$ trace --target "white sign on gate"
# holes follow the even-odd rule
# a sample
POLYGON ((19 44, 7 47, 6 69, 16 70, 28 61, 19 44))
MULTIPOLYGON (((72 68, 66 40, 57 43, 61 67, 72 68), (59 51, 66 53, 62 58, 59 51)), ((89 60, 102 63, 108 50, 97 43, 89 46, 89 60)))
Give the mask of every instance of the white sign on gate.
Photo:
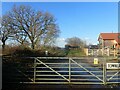
POLYGON ((120 69, 120 63, 107 63, 107 69, 120 69))

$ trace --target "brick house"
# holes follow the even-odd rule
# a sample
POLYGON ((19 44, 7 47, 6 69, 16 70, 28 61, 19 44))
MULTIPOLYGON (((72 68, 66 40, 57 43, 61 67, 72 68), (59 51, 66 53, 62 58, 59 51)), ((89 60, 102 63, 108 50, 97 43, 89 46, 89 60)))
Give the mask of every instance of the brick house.
POLYGON ((106 52, 108 52, 107 55, 108 53, 108 57, 111 53, 112 52, 114 52, 114 57, 118 52, 118 51, 120 48, 120 33, 100 33, 99 38, 98 36, 99 45, 99 49, 103 50, 102 51, 102 55, 106 52))

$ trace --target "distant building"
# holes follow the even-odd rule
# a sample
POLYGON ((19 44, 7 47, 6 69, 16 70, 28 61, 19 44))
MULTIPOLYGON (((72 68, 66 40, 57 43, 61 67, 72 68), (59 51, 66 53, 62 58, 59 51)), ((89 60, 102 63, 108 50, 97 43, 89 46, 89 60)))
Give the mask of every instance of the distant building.
POLYGON ((89 45, 88 48, 91 49, 98 49, 99 48, 98 45, 89 45))
POLYGON ((84 48, 84 52, 85 52, 87 56, 94 56, 99 54, 97 53, 99 48, 98 45, 90 45, 84 48))
POLYGON ((110 48, 116 48, 116 49, 120 48, 120 39, 119 41, 120 37, 120 33, 100 33, 99 37, 98 38, 99 43, 100 47, 101 48, 105 48, 109 47, 110 48))
POLYGON ((79 46, 78 46, 66 44, 65 47, 65 49, 79 49, 81 47, 79 46))
POLYGON ((113 56, 116 56, 118 52, 118 49, 120 49, 120 33, 100 33, 99 38, 98 36, 99 45, 99 49, 101 49, 102 53, 102 55, 107 54, 109 56, 111 53, 115 55, 113 56))

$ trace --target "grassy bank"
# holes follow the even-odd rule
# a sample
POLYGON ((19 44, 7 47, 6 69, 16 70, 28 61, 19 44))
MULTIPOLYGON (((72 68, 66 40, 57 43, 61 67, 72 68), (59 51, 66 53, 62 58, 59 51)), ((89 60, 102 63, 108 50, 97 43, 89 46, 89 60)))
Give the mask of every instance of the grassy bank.
POLYGON ((69 50, 65 52, 67 53, 66 56, 71 57, 77 57, 86 56, 84 52, 81 50, 78 49, 74 50, 69 50))

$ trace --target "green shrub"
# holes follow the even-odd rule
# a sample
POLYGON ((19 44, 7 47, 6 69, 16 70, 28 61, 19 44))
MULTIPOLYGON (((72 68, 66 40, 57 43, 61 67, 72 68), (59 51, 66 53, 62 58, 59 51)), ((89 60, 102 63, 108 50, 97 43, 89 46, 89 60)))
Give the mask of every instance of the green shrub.
POLYGON ((48 46, 39 48, 41 49, 36 49, 34 50, 28 47, 20 45, 21 46, 16 46, 12 47, 8 46, 5 51, 5 55, 16 57, 45 57, 46 56, 45 53, 46 49, 48 52, 48 56, 52 56, 50 57, 55 56, 53 57, 57 56, 56 57, 62 56, 66 56, 66 54, 65 50, 57 47, 52 47, 48 46))
POLYGON ((45 53, 46 49, 48 52, 48 56, 52 56, 50 57, 55 56, 53 57, 58 56, 65 56, 65 51, 60 49, 61 48, 51 47, 45 47, 40 49, 36 49, 34 50, 28 47, 18 46, 20 47, 14 48, 14 50, 11 51, 11 50, 8 52, 12 51, 10 52, 12 53, 8 53, 12 56, 17 57, 45 57, 46 56, 45 53))
POLYGON ((85 56, 85 54, 82 50, 76 49, 73 49, 66 51, 67 52, 67 56, 70 57, 76 57, 85 56))
POLYGON ((20 48, 16 50, 13 54, 13 56, 18 57, 40 57, 45 56, 45 52, 41 50, 35 50, 28 48, 20 48))
POLYGON ((46 51, 48 51, 48 56, 59 56, 57 57, 62 56, 66 56, 65 50, 57 47, 45 47, 41 50, 45 52, 46 51))

